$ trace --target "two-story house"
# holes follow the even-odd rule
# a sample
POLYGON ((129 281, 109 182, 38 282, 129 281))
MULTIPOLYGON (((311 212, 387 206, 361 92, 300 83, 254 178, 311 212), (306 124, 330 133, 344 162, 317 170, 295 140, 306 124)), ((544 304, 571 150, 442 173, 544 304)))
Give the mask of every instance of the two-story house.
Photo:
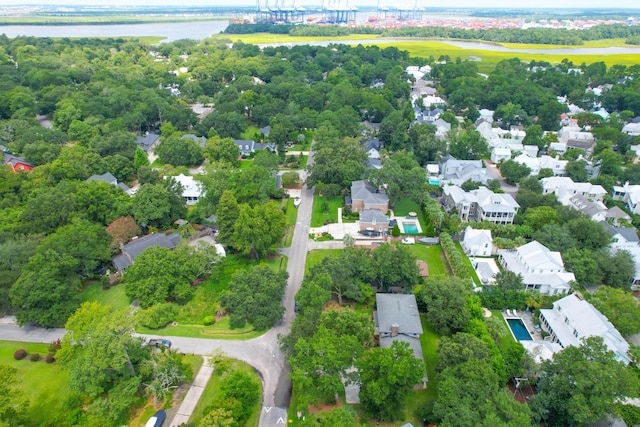
POLYGON ((579 346, 583 338, 597 336, 601 337, 609 350, 613 352, 618 360, 626 364, 630 363, 631 359, 628 353, 629 345, 616 328, 610 323, 608 319, 591 304, 579 298, 575 293, 554 302, 552 309, 541 309, 539 319, 542 328, 550 334, 551 341, 559 343, 562 348, 570 346, 579 346))
POLYGON ((515 250, 502 250, 498 251, 499 262, 506 269, 522 276, 525 286, 525 290, 537 290, 542 294, 549 295, 564 294, 568 293, 571 288, 571 282, 575 281, 575 277, 573 273, 567 272, 564 267, 562 256, 559 252, 552 251, 535 240, 529 243, 519 247, 515 250))
POLYGON ((383 190, 374 188, 366 181, 360 180, 358 181, 353 181, 351 187, 351 210, 354 212, 360 212, 371 209, 376 209, 380 211, 385 215, 388 211, 389 198, 383 190))
POLYGON ((476 190, 466 192, 457 186, 445 186, 443 189, 443 201, 445 209, 449 213, 455 208, 462 221, 488 221, 497 224, 512 224, 515 216, 520 206, 509 194, 497 194, 493 192, 485 187, 481 187, 476 190))

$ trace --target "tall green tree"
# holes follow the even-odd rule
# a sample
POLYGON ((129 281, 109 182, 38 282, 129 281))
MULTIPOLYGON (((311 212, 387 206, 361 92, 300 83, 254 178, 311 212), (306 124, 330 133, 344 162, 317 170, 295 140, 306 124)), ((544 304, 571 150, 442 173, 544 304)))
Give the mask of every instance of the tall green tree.
POLYGON ((0 377, 2 380, 0 383, 0 425, 6 426, 19 425, 23 425, 24 416, 29 407, 29 400, 25 397, 23 392, 20 387, 18 372, 16 368, 6 365, 0 365, 0 377))
POLYGON ((409 391, 421 380, 424 374, 424 363, 416 358, 412 350, 406 342, 394 341, 390 348, 377 348, 365 353, 356 365, 360 379, 360 397, 362 406, 367 414, 382 420, 394 420, 401 416, 409 391))
POLYGON ((462 331, 467 325, 470 319, 470 312, 467 304, 467 300, 470 294, 468 287, 464 284, 462 280, 454 277, 435 276, 428 278, 420 290, 419 297, 426 307, 427 318, 429 323, 434 329, 443 334, 450 334, 457 331, 462 331))
POLYGON ((607 286, 600 286, 594 294, 590 302, 600 311, 601 311, 623 336, 629 336, 640 332, 640 310, 638 310, 638 302, 632 293, 621 289, 614 288, 607 286))

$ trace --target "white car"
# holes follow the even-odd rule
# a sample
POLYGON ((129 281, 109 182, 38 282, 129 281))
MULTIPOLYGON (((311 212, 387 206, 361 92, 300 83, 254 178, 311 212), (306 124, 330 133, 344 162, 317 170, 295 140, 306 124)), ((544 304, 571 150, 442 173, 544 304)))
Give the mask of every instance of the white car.
POLYGON ((300 197, 295 197, 294 200, 294 207, 298 208, 301 202, 301 201, 300 197))
POLYGON ((416 243, 415 238, 411 237, 406 237, 402 239, 402 243, 405 244, 414 244, 416 243))

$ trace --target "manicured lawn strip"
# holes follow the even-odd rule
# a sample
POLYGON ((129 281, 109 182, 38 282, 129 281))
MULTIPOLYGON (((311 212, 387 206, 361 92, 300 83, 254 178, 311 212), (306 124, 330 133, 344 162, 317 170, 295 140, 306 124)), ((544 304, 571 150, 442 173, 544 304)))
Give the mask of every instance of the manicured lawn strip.
POLYGON ((161 168, 163 165, 159 158, 155 158, 157 159, 150 165, 152 169, 153 168, 161 168))
POLYGON ((394 207, 393 211, 396 216, 406 216, 409 212, 413 212, 417 213, 420 225, 423 232, 422 234, 426 234, 427 226, 424 214, 419 204, 413 200, 409 198, 404 198, 397 201, 394 207))
POLYGON ((179 324, 175 326, 169 325, 167 327, 159 329, 150 329, 143 326, 137 326, 136 331, 143 334, 152 334, 166 336, 176 336, 196 338, 226 339, 231 340, 245 340, 255 338, 265 333, 267 330, 255 330, 249 323, 242 328, 232 329, 229 324, 229 317, 225 316, 218 321, 213 325, 207 326, 195 324, 179 324))
POLYGON ((501 319, 504 325, 508 332, 503 336, 498 338, 498 345, 500 349, 503 353, 506 352, 509 347, 516 343, 516 341, 510 331, 510 329, 506 321, 499 310, 491 310, 492 316, 496 317, 499 319, 501 319))
POLYGON ((442 249, 440 245, 430 245, 416 244, 414 245, 406 245, 410 252, 420 260, 425 261, 429 267, 429 276, 442 275, 450 275, 451 273, 449 268, 445 261, 442 249))
POLYGON ((343 206, 344 202, 341 197, 329 197, 316 195, 314 198, 311 222, 311 227, 319 227, 324 225, 325 221, 329 221, 331 223, 337 223, 338 221, 337 209, 343 206), (324 214, 323 203, 326 200, 328 204, 328 211, 327 215, 324 214))
POLYGON ((35 362, 30 361, 29 356, 17 362, 13 357, 14 352, 19 349, 25 349, 28 354, 38 353, 44 358, 48 353, 48 344, 16 342, 10 341, 0 341, 0 364, 12 366, 18 370, 17 383, 31 403, 26 412, 26 425, 32 426, 49 425, 63 425, 67 411, 65 407, 65 402, 71 393, 69 386, 69 375, 63 364, 59 360, 49 365, 42 360, 35 362))
MULTIPOLYGON (((308 156, 306 155, 302 155, 302 159, 300 163, 300 166, 295 168, 281 167, 280 166, 280 170, 298 170, 305 169, 308 160, 308 156)), ((297 155, 294 151, 294 153, 289 153, 292 155, 296 155, 296 157, 299 157, 299 152, 297 155)))
MULTIPOLYGON (((423 329, 423 333, 420 338, 425 363, 427 372, 428 380, 427 388, 425 396, 425 400, 435 401, 437 397, 437 392, 438 376, 435 369, 438 360, 437 353, 437 347, 441 335, 434 330, 432 328, 428 323, 426 314, 421 314, 421 321, 423 329)), ((424 400, 419 403, 424 404, 424 400)))
POLYGON ((482 286, 482 284, 474 268, 469 259, 469 258, 464 252, 461 246, 460 242, 454 242, 462 257, 463 261, 467 266, 469 274, 469 275, 477 286, 482 286))
POLYGON ((253 165, 253 161, 252 159, 250 160, 240 160, 239 164, 239 168, 242 169, 248 169, 253 165))
POLYGON ((282 247, 290 247, 291 245, 294 233, 298 210, 294 205, 294 198, 289 198, 284 201, 286 204, 286 208, 285 212, 287 228, 285 232, 285 236, 283 238, 282 247))
POLYGON ((305 268, 305 277, 309 273, 310 269, 315 265, 319 263, 326 257, 337 257, 342 250, 340 249, 322 249, 318 250, 313 250, 307 253, 306 263, 305 268))
POLYGON ((129 307, 129 300, 125 293, 125 285, 123 284, 116 285, 107 290, 103 290, 101 284, 98 282, 90 282, 81 293, 82 301, 85 302, 97 302, 103 305, 112 307, 115 309, 123 309, 129 307))
MULTIPOLYGON (((198 403, 195 408, 189 421, 196 426, 205 415, 204 411, 211 403, 221 395, 220 385, 224 378, 220 375, 215 369, 198 403)), ((261 380, 254 369, 249 365, 243 362, 237 360, 233 360, 229 372, 238 370, 249 374, 257 384, 262 384, 261 380)), ((262 394, 262 386, 261 388, 260 397, 252 409, 252 413, 246 422, 245 426, 250 427, 254 427, 258 425, 261 410, 262 394)))

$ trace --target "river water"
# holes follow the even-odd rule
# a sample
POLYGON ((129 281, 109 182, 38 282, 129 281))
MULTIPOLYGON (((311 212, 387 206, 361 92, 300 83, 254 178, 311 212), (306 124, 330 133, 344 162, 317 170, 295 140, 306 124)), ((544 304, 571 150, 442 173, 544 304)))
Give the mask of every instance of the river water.
MULTIPOLYGON (((224 31, 230 23, 226 20, 218 21, 203 21, 172 23, 129 24, 107 25, 14 25, 0 26, 0 34, 4 33, 11 38, 21 35, 25 36, 46 37, 110 37, 141 36, 156 36, 165 37, 164 43, 186 38, 199 40, 224 31)), ((546 54, 579 55, 636 54, 640 54, 640 47, 574 48, 533 49, 515 48, 509 48, 495 44, 469 41, 432 40, 465 49, 519 53, 546 54)), ((260 46, 288 46, 309 44, 323 46, 335 43, 340 44, 361 44, 392 43, 398 39, 365 39, 361 40, 332 40, 312 42, 280 43, 271 43, 260 46)), ((400 41, 419 43, 425 40, 408 38, 400 41)))

